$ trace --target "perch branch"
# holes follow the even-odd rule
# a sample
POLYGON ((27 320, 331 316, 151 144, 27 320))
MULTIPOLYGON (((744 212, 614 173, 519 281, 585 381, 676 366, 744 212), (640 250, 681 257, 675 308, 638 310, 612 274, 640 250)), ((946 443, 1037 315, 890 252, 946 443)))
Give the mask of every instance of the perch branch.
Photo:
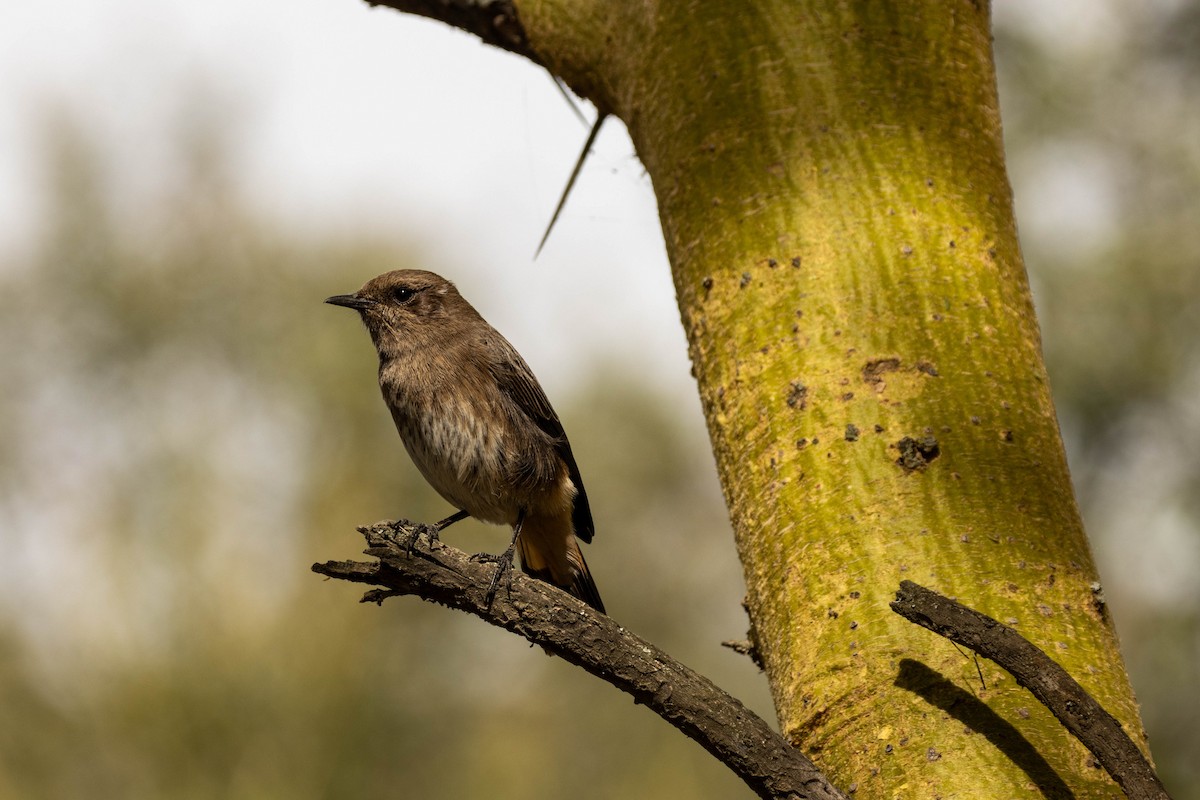
POLYGON ((705 678, 575 598, 546 583, 514 573, 506 591, 504 582, 489 605, 486 592, 496 566, 475 561, 455 548, 428 540, 429 527, 400 521, 359 528, 369 546, 366 551, 376 562, 333 561, 312 565, 315 572, 329 577, 385 587, 367 592, 362 601, 380 603, 390 596, 411 595, 476 615, 487 622, 517 634, 614 685, 648 707, 722 761, 762 798, 846 799, 807 758, 738 701, 705 678))
POLYGON ((1043 652, 1011 628, 981 613, 910 581, 902 581, 895 600, 890 605, 892 610, 909 620, 966 647, 993 661, 1010 673, 1058 718, 1061 723, 1089 749, 1127 795, 1135 800, 1170 800, 1168 795, 1148 761, 1116 720, 1060 666, 1043 652))

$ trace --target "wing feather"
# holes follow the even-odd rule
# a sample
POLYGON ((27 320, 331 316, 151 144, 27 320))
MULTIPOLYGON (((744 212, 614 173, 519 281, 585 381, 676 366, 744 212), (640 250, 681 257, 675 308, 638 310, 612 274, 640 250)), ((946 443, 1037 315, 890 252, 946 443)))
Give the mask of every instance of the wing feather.
POLYGON ((502 392, 513 401, 522 412, 553 440, 556 453, 567 466, 569 476, 577 491, 572 514, 575 535, 584 542, 590 543, 595 532, 587 495, 567 437, 560 421, 539 383, 526 363, 508 342, 497 336, 497 340, 488 343, 497 356, 489 360, 489 372, 502 392), (504 347, 496 348, 502 342, 504 347))

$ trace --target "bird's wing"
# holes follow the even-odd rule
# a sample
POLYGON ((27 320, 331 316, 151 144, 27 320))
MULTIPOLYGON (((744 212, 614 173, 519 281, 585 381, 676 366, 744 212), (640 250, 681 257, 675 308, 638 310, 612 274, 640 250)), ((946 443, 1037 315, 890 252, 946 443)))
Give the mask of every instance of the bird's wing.
POLYGON ((572 514, 575 535, 585 542, 591 543, 594 533, 594 527, 588 500, 579 471, 563 426, 540 385, 530 369, 513 347, 509 344, 503 358, 492 358, 489 362, 489 372, 502 392, 514 401, 521 411, 554 441, 555 451, 567 466, 570 478, 577 491, 572 514))

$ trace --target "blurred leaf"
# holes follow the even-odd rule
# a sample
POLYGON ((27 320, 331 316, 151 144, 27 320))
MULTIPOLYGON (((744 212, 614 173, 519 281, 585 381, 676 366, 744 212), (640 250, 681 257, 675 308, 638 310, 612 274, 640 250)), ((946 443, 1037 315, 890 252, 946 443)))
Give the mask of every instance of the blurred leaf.
MULTIPOLYGON (((360 608, 357 590, 319 580, 307 570, 312 561, 356 555, 363 545, 352 526, 386 517, 437 518, 449 511, 409 464, 375 385, 375 355, 358 321, 320 301, 387 269, 416 263, 411 251, 390 242, 294 236, 263 224, 226 179, 219 126, 180 142, 183 184, 138 225, 116 210, 101 143, 89 140, 82 122, 55 115, 46 134, 53 199, 42 245, 32 260, 0 278, 5 375, 3 539, 7 572, 0 618, 1 698, 9 700, 0 729, 0 794, 13 797, 346 798, 410 796, 607 797, 656 786, 700 798, 749 795, 739 782, 702 750, 605 685, 478 622, 409 601, 360 608)), ((616 370, 606 371, 560 406, 576 444, 602 533, 588 555, 610 605, 626 624, 656 635, 767 709, 763 680, 748 662, 719 649, 718 640, 741 634, 740 577, 709 459, 672 408, 616 370)), ((446 534, 449 541, 494 550, 507 534, 466 522, 446 534)))

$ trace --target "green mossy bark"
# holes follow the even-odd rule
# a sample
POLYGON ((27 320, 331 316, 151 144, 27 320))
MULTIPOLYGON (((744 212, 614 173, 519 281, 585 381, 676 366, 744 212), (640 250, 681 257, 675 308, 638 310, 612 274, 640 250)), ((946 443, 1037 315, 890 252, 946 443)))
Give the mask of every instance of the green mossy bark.
POLYGON ((888 603, 902 578, 923 583, 1011 624, 1060 662, 1138 737, 1144 736, 1112 628, 1093 586, 1097 577, 1076 506, 1041 355, 1039 334, 1019 249, 1005 170, 986 2, 881 2, 544 2, 518 4, 532 45, 547 64, 577 89, 623 119, 654 182, 681 312, 747 582, 750 613, 784 733, 857 797, 1120 797, 1118 789, 1049 713, 994 664, 976 665, 950 644, 890 613, 888 603))

